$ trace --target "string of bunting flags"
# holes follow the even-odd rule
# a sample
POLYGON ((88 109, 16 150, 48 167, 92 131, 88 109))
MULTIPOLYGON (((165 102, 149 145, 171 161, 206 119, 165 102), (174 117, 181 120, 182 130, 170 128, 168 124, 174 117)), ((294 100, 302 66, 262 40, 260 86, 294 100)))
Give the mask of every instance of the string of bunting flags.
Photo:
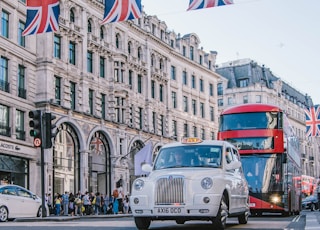
MULTIPOLYGON (((58 21, 60 12, 59 0, 27 0, 26 4, 27 14, 26 23, 26 27, 22 35, 24 36, 28 35, 39 34, 49 32, 54 32, 59 30, 59 25, 58 21)), ((140 18, 142 17, 142 5, 141 0, 105 0, 105 6, 104 17, 101 23, 102 24, 125 21, 140 18)), ((190 0, 189 5, 187 11, 214 7, 233 4, 233 0, 190 0)))

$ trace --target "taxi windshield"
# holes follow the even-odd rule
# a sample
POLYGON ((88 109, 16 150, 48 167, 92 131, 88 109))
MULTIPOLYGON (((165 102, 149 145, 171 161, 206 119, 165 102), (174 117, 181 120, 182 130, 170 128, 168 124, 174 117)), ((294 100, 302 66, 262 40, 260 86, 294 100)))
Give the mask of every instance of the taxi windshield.
POLYGON ((191 145, 185 146, 173 147, 161 149, 158 155, 154 164, 154 170, 169 168, 192 167, 220 167, 221 163, 221 158, 222 146, 191 145))

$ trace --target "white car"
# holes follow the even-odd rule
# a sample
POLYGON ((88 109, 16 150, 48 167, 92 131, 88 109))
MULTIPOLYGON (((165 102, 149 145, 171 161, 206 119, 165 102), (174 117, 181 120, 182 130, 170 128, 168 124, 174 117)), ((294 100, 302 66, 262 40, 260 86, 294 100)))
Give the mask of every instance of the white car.
MULTIPOLYGON (((38 217, 42 216, 42 199, 30 191, 24 188, 17 185, 9 185, 0 185, 0 221, 3 222, 7 221, 9 219, 13 219, 21 217, 38 217)), ((48 213, 48 209, 47 211, 46 213, 48 213)))
POLYGON ((203 141, 198 138, 186 138, 179 142, 168 144, 161 148, 152 166, 146 164, 142 166, 142 170, 150 174, 147 176, 138 178, 133 182, 130 203, 132 212, 136 226, 139 230, 144 230, 150 227, 151 221, 160 220, 175 220, 177 224, 183 224, 187 221, 192 220, 197 220, 212 221, 214 229, 225 229, 227 217, 238 217, 239 224, 247 224, 249 214, 249 192, 247 183, 241 167, 240 155, 234 146, 227 142, 211 140, 203 141))

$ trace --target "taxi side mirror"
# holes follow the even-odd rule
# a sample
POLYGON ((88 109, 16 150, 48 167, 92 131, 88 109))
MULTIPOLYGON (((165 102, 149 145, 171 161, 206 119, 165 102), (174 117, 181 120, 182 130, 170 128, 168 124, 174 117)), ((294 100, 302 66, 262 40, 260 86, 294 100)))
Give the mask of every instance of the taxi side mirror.
POLYGON ((147 164, 143 164, 141 170, 142 168, 142 171, 150 173, 152 170, 152 165, 145 163, 147 164))
POLYGON ((232 170, 240 168, 242 164, 241 163, 240 161, 234 161, 230 162, 231 163, 225 165, 225 169, 228 170, 232 170))

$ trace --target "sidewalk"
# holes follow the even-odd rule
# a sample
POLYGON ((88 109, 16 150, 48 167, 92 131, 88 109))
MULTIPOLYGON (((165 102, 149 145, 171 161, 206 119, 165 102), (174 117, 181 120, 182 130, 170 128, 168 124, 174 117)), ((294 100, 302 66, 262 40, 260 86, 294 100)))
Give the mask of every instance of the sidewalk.
POLYGON ((26 222, 45 221, 69 221, 82 219, 99 218, 117 218, 130 217, 133 215, 131 214, 110 214, 108 215, 93 215, 75 216, 62 216, 64 215, 58 216, 52 215, 48 217, 28 218, 18 218, 13 221, 17 222, 26 222))
POLYGON ((306 223, 305 230, 316 230, 320 229, 320 211, 317 210, 312 212, 310 211, 308 211, 304 212, 306 216, 306 223))

